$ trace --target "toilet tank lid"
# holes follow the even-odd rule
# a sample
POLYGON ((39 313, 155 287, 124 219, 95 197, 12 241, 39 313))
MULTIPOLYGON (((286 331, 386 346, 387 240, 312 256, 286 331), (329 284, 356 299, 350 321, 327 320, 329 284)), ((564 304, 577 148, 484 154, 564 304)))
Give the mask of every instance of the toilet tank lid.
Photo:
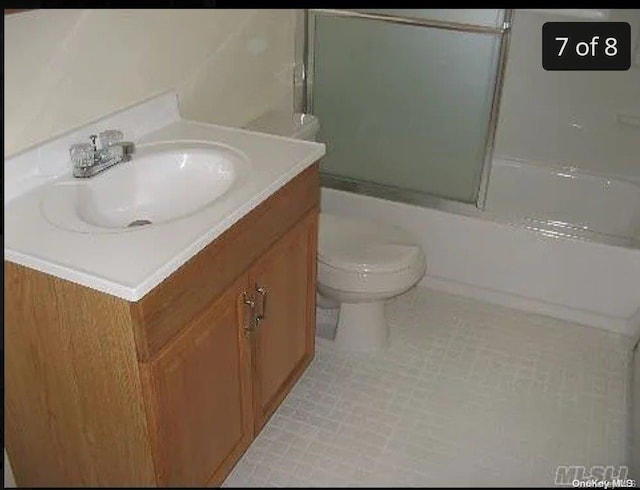
POLYGON ((299 113, 290 113, 283 111, 276 111, 272 110, 265 113, 247 124, 246 129, 274 134, 287 137, 300 138, 304 135, 306 135, 319 129, 319 121, 317 117, 311 114, 299 113))
POLYGON ((408 232, 401 228, 391 225, 365 220, 358 220, 324 212, 320 214, 318 250, 318 260, 326 265, 345 270, 361 272, 395 272, 418 266, 424 261, 424 254, 419 244, 408 232))

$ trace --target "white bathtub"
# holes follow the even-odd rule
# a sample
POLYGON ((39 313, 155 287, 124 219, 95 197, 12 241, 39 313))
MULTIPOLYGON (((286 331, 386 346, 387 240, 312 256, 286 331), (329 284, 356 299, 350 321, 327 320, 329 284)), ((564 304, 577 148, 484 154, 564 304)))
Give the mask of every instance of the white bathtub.
POLYGON ((631 336, 635 336, 640 326, 640 250, 637 238, 640 197, 637 184, 623 181, 604 181, 584 176, 563 177, 543 169, 497 161, 492 176, 488 199, 491 211, 470 216, 326 188, 321 189, 322 210, 354 217, 393 223, 403 226, 414 234, 426 253, 428 266, 422 285, 503 305, 543 314, 631 336), (501 218, 494 220, 492 214, 502 214, 501 218))
POLYGON ((640 182, 611 178, 582 172, 574 168, 553 168, 516 160, 494 159, 491 171, 485 211, 498 220, 521 224, 548 234, 592 240, 614 245, 640 247, 640 182))

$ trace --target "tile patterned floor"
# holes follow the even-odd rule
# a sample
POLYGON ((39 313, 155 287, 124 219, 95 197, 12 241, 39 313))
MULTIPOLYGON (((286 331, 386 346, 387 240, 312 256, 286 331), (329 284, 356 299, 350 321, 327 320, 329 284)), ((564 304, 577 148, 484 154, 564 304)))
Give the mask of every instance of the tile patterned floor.
POLYGON ((624 337, 583 326, 417 287, 388 304, 391 342, 384 353, 352 355, 338 351, 330 340, 318 339, 315 360, 225 481, 224 486, 502 486, 553 485, 556 465, 617 465, 625 464, 630 341, 624 337))

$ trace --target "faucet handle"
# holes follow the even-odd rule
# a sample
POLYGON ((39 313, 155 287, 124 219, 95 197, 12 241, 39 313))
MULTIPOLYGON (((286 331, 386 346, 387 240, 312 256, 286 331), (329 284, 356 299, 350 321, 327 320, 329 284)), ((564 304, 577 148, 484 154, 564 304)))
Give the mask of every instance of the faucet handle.
POLYGON ((106 130, 100 133, 99 132, 100 143, 102 148, 106 148, 113 145, 117 144, 123 141, 124 136, 122 131, 116 130, 106 130))
POLYGON ((70 157, 73 167, 89 167, 93 165, 94 161, 94 148, 96 147, 89 143, 81 143, 70 146, 70 157))

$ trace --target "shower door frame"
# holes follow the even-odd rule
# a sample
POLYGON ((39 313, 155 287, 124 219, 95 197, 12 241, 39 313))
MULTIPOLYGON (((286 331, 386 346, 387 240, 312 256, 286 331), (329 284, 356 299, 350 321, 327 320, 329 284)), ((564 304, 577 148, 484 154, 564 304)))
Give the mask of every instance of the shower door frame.
POLYGON ((485 206, 493 156, 494 143, 510 38, 513 13, 513 9, 505 9, 501 27, 445 21, 397 15, 365 13, 352 10, 326 9, 304 9, 303 86, 303 112, 313 113, 313 92, 315 68, 315 15, 325 15, 359 19, 375 20, 392 23, 455 31, 498 35, 500 43, 496 68, 493 78, 493 90, 489 114, 477 200, 474 204, 392 186, 346 178, 328 173, 320 172, 322 186, 436 209, 471 216, 482 216, 485 206))

